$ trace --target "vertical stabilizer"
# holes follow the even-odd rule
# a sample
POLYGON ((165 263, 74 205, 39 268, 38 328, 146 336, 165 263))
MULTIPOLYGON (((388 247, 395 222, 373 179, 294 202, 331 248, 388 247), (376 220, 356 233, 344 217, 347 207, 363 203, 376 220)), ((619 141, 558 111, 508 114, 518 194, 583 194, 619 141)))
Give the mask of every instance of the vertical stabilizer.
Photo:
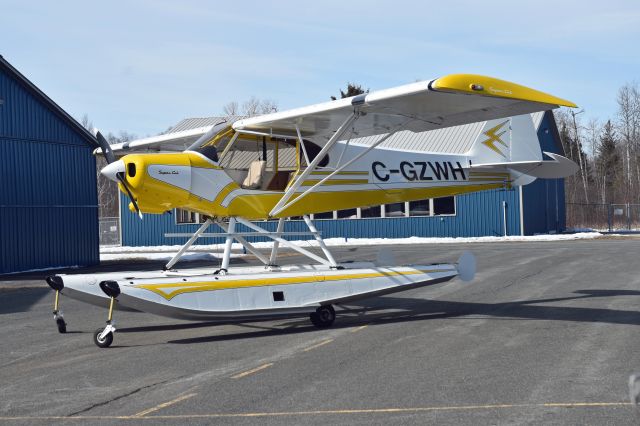
POLYGON ((530 114, 487 121, 481 132, 476 139, 468 154, 473 164, 531 161, 537 161, 542 160, 542 154, 538 137, 530 114))
POLYGON ((508 167, 509 163, 532 161, 539 161, 543 159, 539 140, 530 114, 526 114, 507 118, 487 121, 470 150, 467 154, 474 165, 485 164, 493 164, 496 168, 503 162, 505 170, 510 172, 512 185, 525 185, 534 181, 535 177, 529 176, 508 167))

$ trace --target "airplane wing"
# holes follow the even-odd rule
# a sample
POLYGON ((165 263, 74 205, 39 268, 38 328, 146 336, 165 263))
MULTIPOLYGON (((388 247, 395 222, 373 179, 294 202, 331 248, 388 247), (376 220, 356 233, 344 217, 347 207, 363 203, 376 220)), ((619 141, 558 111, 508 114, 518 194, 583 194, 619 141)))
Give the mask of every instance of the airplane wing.
POLYGON ((321 145, 332 136, 356 109, 360 112, 353 126, 353 137, 360 137, 386 134, 399 127, 403 130, 418 132, 552 109, 561 106, 576 107, 576 105, 566 100, 513 83, 489 77, 467 74, 454 74, 428 81, 424 81, 343 99, 236 121, 232 126, 236 130, 295 136, 297 125, 303 137, 308 138, 321 145))
MULTIPOLYGON (((121 143, 112 144, 111 147, 115 155, 122 156, 133 153, 181 152, 189 148, 197 141, 211 133, 215 133, 239 118, 238 116, 231 116, 227 117, 214 117, 194 120, 206 120, 211 123, 194 128, 180 129, 180 122, 177 126, 177 131, 172 129, 164 134, 158 135, 121 143)), ((94 155, 101 155, 103 151, 99 148, 94 151, 94 155)))
POLYGON ((204 127, 149 137, 128 142, 120 143, 111 145, 112 149, 116 155, 125 155, 130 153, 153 152, 180 152, 186 149, 201 136, 205 134, 213 126, 206 126, 204 127))

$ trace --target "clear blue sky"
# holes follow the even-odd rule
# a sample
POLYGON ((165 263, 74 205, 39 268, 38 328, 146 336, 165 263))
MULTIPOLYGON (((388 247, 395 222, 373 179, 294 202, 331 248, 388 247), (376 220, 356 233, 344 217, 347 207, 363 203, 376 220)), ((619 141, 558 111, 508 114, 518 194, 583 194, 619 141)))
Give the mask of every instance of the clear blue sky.
POLYGON ((478 73, 514 81, 573 101, 586 110, 586 117, 612 118, 616 110, 615 95, 621 84, 640 80, 640 1, 453 1, 428 2, 424 1, 263 1, 205 2, 181 0, 68 1, 0 0, 0 53, 72 115, 79 118, 86 112, 97 127, 114 132, 125 130, 143 136, 158 133, 185 117, 217 115, 230 100, 244 101, 252 95, 276 101, 281 110, 327 100, 350 80, 375 90, 452 73, 478 73))

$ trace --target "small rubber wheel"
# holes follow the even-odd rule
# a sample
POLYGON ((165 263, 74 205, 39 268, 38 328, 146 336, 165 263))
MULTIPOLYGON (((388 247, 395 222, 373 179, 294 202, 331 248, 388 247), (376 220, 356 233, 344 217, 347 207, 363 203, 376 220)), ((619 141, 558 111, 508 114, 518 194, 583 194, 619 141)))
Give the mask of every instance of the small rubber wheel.
POLYGON ((93 337, 94 342, 98 347, 102 348, 106 348, 110 346, 112 344, 113 340, 113 334, 114 333, 110 332, 102 339, 101 340, 100 336, 104 330, 103 328, 99 328, 94 332, 93 337))
POLYGON ((314 313, 310 314, 310 319, 313 325, 319 328, 326 328, 331 326, 335 320, 336 316, 334 308, 330 305, 325 305, 318 308, 314 313))
POLYGON ((66 322, 61 318, 57 318, 56 321, 57 326, 59 333, 63 334, 66 333, 66 322))

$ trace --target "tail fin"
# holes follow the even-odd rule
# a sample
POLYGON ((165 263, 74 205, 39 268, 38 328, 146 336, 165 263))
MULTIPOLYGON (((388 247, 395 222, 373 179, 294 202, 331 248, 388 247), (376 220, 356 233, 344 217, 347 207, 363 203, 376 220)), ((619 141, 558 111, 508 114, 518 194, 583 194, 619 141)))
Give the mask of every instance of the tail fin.
POLYGON ((487 121, 482 131, 467 154, 471 162, 471 169, 499 172, 509 172, 512 185, 525 185, 532 182, 537 178, 557 178, 569 176, 577 171, 577 165, 570 160, 557 154, 544 153, 552 160, 544 160, 539 140, 530 114, 526 114, 503 119, 487 121))
POLYGON ((542 154, 538 137, 530 114, 487 121, 481 133, 477 138, 468 154, 474 164, 542 160, 542 154))

